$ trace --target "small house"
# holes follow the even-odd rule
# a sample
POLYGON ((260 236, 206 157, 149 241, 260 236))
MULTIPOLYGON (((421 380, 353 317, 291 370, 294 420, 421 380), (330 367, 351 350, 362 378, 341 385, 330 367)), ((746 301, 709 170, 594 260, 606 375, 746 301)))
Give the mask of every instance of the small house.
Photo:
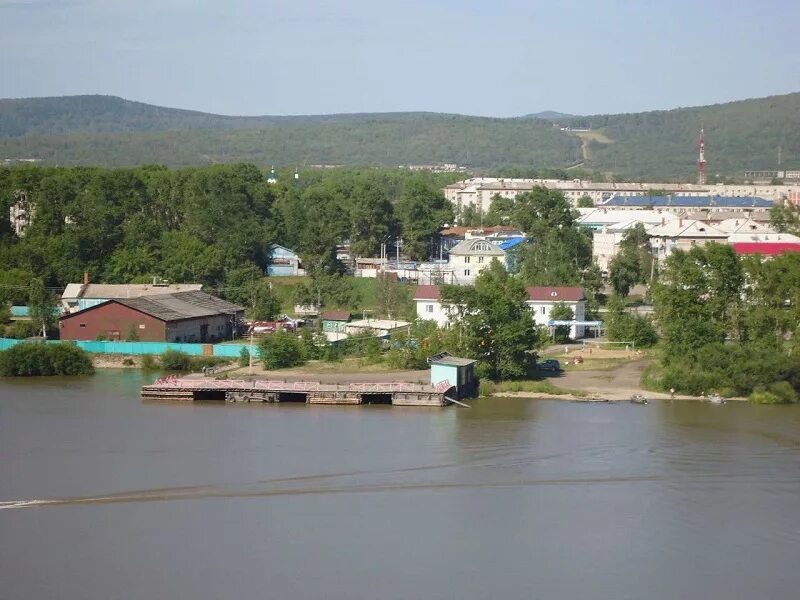
POLYGON ((341 333, 345 332, 347 325, 351 319, 351 313, 348 311, 341 310, 337 311, 327 311, 322 313, 320 317, 322 324, 322 328, 323 332, 330 332, 341 333))
POLYGON ((270 256, 267 271, 268 276, 294 276, 305 275, 305 270, 302 268, 299 256, 293 251, 287 248, 277 244, 272 244, 270 248, 270 256))
POLYGON ((475 360, 455 357, 446 352, 429 358, 428 361, 431 366, 431 384, 434 388, 444 390, 455 389, 455 399, 474 397, 477 392, 477 380, 475 376, 475 360))

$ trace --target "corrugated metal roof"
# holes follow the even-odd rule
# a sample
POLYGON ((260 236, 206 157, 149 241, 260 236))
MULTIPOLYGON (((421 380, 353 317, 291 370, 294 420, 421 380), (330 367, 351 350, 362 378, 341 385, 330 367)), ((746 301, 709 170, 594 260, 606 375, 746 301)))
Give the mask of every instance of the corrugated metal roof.
POLYGON ((527 238, 521 237, 516 237, 501 242, 498 244, 501 250, 506 251, 519 245, 525 242, 527 238))
POLYGON ((774 242, 738 242, 732 244, 734 249, 737 254, 760 254, 766 256, 773 256, 782 254, 786 252, 800 252, 800 243, 774 242))
POLYGON ((349 321, 351 317, 351 312, 347 311, 329 311, 323 312, 320 316, 321 320, 336 321, 349 321))
POLYGON ((151 316, 165 322, 243 312, 244 308, 201 291, 189 291, 170 294, 129 298, 117 298, 62 317, 65 319, 84 314, 90 311, 102 309, 112 303, 117 303, 151 316))

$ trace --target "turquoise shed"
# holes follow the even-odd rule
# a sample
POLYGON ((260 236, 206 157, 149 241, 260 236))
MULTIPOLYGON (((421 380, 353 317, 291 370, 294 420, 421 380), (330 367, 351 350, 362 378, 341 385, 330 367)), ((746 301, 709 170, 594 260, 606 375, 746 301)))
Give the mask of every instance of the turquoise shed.
POLYGON ((444 388, 447 384, 447 389, 455 388, 455 399, 474 397, 477 391, 477 380, 475 376, 475 360, 453 356, 448 353, 442 353, 429 358, 428 361, 431 366, 431 385, 437 388, 444 388))

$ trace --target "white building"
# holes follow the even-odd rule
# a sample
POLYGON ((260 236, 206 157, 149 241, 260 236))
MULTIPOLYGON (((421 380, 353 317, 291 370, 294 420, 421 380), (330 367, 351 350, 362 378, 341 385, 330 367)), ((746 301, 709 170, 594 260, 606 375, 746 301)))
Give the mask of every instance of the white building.
MULTIPOLYGON (((573 311, 573 321, 585 321, 586 315, 586 299, 583 290, 578 287, 550 287, 545 286, 525 288, 529 298, 526 302, 532 312, 535 324, 546 327, 551 319, 551 313, 554 306, 563 303, 573 311)), ((452 321, 457 313, 457 309, 442 302, 439 286, 433 285, 418 286, 415 296, 418 318, 425 320, 435 320, 438 327, 447 327, 452 321)), ((574 340, 585 336, 585 325, 573 325, 570 329, 570 336, 574 340)))
POLYGON ((582 196, 588 196, 596 205, 614 196, 621 197, 649 195, 654 189, 674 195, 695 197, 708 196, 739 197, 759 197, 774 201, 787 200, 800 203, 800 184, 782 185, 714 184, 703 185, 683 183, 602 183, 579 180, 526 179, 483 178, 471 178, 446 186, 443 190, 445 197, 451 202, 458 213, 469 205, 484 213, 488 210, 494 197, 513 198, 538 186, 562 191, 567 199, 575 205, 582 196))
POLYGON ((478 238, 479 239, 466 239, 452 247, 449 252, 449 267, 453 273, 456 282, 460 284, 469 284, 474 283, 476 276, 494 260, 498 260, 505 268, 506 253, 493 242, 478 238))
POLYGON ((648 233, 651 237, 650 242, 654 256, 660 260, 668 257, 676 250, 682 250, 687 251, 696 246, 702 246, 710 242, 727 243, 729 234, 701 221, 679 219, 669 223, 651 228, 648 233))

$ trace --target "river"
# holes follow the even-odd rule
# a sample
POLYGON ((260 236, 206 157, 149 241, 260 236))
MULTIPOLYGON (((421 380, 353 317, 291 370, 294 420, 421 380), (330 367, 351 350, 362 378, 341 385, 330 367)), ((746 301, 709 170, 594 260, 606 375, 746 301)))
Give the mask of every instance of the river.
POLYGON ((800 584, 800 408, 731 404, 720 406, 680 401, 653 402, 647 406, 522 399, 472 400, 472 409, 141 403, 137 391, 146 378, 138 372, 107 371, 85 379, 0 380, 0 599, 51 600, 278 598, 286 599, 503 598, 681 599, 692 598, 796 598, 800 584))

